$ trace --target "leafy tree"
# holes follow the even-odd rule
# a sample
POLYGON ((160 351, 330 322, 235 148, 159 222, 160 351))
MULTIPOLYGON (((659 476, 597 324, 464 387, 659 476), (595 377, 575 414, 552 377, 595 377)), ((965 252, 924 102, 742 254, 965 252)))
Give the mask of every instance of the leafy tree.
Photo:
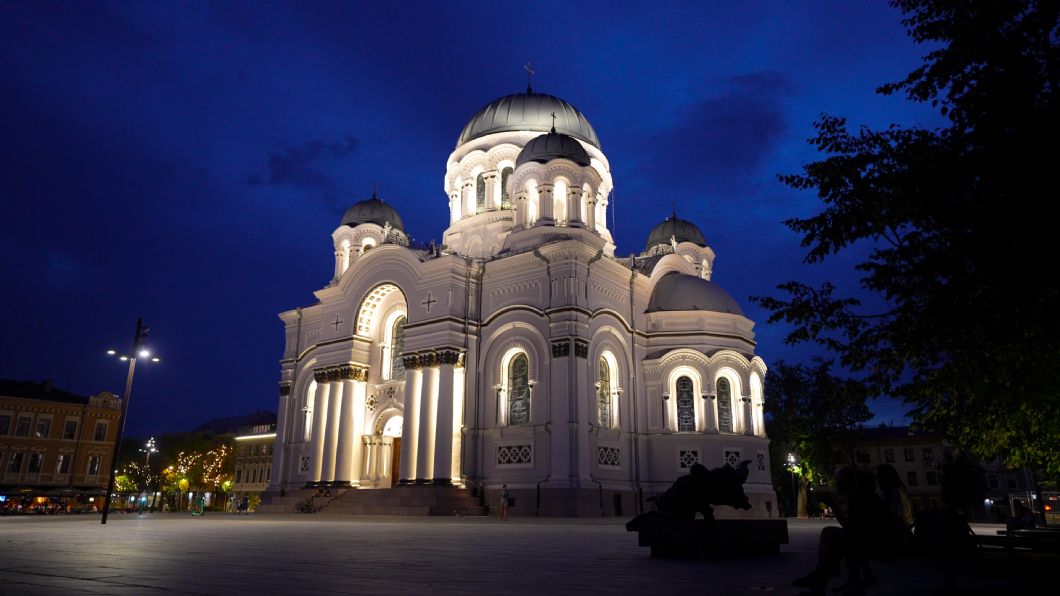
POLYGON ((832 373, 832 362, 818 359, 812 366, 800 364, 790 365, 780 361, 771 366, 770 381, 766 386, 765 404, 766 414, 770 418, 771 454, 778 493, 787 497, 786 502, 791 502, 790 473, 787 457, 789 452, 796 456, 794 472, 798 480, 798 513, 804 516, 807 499, 806 490, 809 483, 829 475, 840 460, 840 453, 833 446, 848 431, 871 418, 871 413, 866 404, 866 387, 856 380, 840 378, 832 373))
POLYGON ((784 297, 756 297, 756 301, 772 311, 771 320, 794 324, 788 342, 815 341, 839 357, 840 364, 860 376, 872 394, 903 397, 918 424, 943 434, 978 457, 1003 456, 1008 463, 1060 474, 1060 424, 1055 423, 1060 401, 1054 382, 1060 375, 1060 289, 1054 280, 1060 253, 1050 242, 1058 227, 1055 171, 1060 115, 1057 91, 1060 87, 1060 3, 1037 0, 893 0, 912 38, 930 48, 921 65, 904 79, 878 88, 882 94, 904 93, 910 101, 927 102, 938 110, 946 125, 933 129, 893 126, 883 130, 849 130, 843 118, 825 115, 816 124, 816 137, 810 141, 825 157, 780 180, 795 189, 815 191, 824 208, 817 216, 786 220, 786 225, 801 236, 807 263, 822 263, 838 253, 861 254, 859 295, 843 295, 831 282, 815 287, 794 280, 781 285, 784 297))

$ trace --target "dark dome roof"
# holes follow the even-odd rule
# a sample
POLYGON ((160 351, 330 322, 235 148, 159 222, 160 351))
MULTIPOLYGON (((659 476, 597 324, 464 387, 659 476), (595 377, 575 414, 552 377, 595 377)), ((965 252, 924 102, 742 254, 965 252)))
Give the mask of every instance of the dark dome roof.
POLYGON ((550 133, 536 137, 527 143, 516 158, 516 167, 528 162, 546 163, 554 159, 563 158, 574 162, 582 166, 590 166, 590 157, 582 145, 574 138, 568 135, 557 132, 553 129, 550 133))
POLYGON ((659 244, 670 244, 671 236, 678 242, 691 242, 702 247, 706 247, 707 243, 702 233, 696 225, 690 221, 678 218, 674 214, 653 228, 648 237, 645 249, 649 249, 659 244))
POLYGON ((461 133, 457 143, 457 147, 469 141, 492 133, 512 131, 537 131, 547 134, 553 127, 552 113, 555 113, 555 128, 560 132, 574 137, 600 148, 599 140, 592 126, 583 114, 564 100, 547 94, 531 92, 509 95, 494 100, 478 111, 469 121, 461 133))
POLYGON ((404 231, 401 218, 395 209, 374 196, 369 199, 357 202, 346 211, 342 219, 341 225, 346 225, 352 227, 365 223, 374 223, 383 227, 388 223, 397 230, 404 231))
POLYGON ((671 272, 664 275, 656 284, 652 292, 646 312, 669 311, 684 311, 697 310, 736 314, 742 316, 744 313, 734 298, 720 286, 710 281, 694 276, 671 272))

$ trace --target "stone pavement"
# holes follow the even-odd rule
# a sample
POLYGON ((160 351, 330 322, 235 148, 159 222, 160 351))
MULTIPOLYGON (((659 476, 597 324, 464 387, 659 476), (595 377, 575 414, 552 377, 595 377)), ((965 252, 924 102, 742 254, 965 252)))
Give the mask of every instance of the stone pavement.
MULTIPOLYGON (((826 522, 797 520, 789 523, 790 542, 779 555, 715 561, 653 560, 618 519, 517 519, 503 523, 494 518, 429 518, 308 515, 253 515, 209 514, 204 517, 160 513, 145 515, 113 515, 104 527, 97 516, 17 517, 0 518, 0 594, 231 594, 254 593, 277 594, 580 594, 584 593, 641 594, 794 594, 789 581, 808 570, 815 560, 817 535, 826 522)), ((940 577, 928 564, 905 562, 873 565, 882 582, 869 593, 908 596, 939 593, 940 577)), ((1018 573, 986 573, 981 565, 963 568, 959 577, 961 593, 1004 594, 1022 591, 1018 573)))

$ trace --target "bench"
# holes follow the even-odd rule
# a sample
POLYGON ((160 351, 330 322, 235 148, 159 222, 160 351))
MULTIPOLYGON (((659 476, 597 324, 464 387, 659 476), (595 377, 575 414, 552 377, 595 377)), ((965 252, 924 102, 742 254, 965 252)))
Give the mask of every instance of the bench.
POLYGON ((787 522, 783 519, 726 519, 716 520, 675 518, 652 512, 637 517, 626 525, 628 531, 638 532, 638 545, 649 547, 652 558, 683 558, 706 559, 730 556, 779 553, 781 544, 788 544, 787 522))

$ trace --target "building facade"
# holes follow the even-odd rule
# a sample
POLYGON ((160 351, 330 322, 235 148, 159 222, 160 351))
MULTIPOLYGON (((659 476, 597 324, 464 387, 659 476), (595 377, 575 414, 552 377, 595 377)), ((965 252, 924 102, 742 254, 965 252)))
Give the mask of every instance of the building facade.
POLYGON ((315 293, 317 304, 281 313, 287 340, 281 364, 277 435, 270 492, 320 485, 374 489, 425 485, 465 487, 492 500, 503 483, 516 499, 512 514, 567 515, 630 514, 698 462, 711 467, 750 461, 746 490, 755 508, 745 515, 766 516, 774 509, 762 399, 767 365, 755 353, 753 326, 736 301, 712 279, 715 255, 697 226, 674 215, 654 227, 640 256, 618 259, 606 216, 613 176, 595 131, 584 115, 563 99, 530 91, 493 100, 471 117, 446 163, 443 188, 450 215, 441 246, 412 247, 395 207, 374 197, 351 206, 333 233, 334 277, 315 293))
POLYGON ((259 501, 262 493, 266 490, 271 479, 274 446, 276 437, 276 423, 245 427, 234 438, 233 504, 238 504, 243 497, 253 502, 259 501))
POLYGON ((97 495, 105 493, 108 480, 107 468, 110 464, 117 435, 121 400, 107 391, 87 398, 54 388, 50 382, 38 383, 0 380, 0 494, 7 496, 60 496, 97 495))

